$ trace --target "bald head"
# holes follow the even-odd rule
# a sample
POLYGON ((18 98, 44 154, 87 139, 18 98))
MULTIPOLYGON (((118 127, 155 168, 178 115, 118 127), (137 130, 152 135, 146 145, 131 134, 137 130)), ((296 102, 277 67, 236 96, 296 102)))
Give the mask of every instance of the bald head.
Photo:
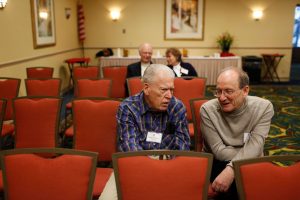
POLYGON ((144 43, 140 45, 139 48, 139 53, 141 58, 141 62, 144 63, 150 63, 152 55, 153 52, 152 47, 149 43, 144 43))
POLYGON ((249 85, 249 78, 246 72, 241 69, 242 68, 234 67, 226 67, 218 74, 218 78, 226 76, 226 77, 230 77, 237 81, 240 89, 244 87, 249 85))

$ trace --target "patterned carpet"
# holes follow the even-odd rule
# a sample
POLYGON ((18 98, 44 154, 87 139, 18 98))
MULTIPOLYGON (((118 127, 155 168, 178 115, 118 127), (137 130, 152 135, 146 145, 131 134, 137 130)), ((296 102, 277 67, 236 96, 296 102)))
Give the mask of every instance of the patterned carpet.
MULTIPOLYGON (((257 96, 270 100, 273 104, 275 113, 274 117, 272 118, 272 122, 270 132, 264 147, 266 155, 291 154, 300 154, 300 86, 292 85, 255 85, 250 87, 250 95, 257 96)), ((215 87, 208 87, 206 93, 209 98, 213 98, 212 91, 215 87)))

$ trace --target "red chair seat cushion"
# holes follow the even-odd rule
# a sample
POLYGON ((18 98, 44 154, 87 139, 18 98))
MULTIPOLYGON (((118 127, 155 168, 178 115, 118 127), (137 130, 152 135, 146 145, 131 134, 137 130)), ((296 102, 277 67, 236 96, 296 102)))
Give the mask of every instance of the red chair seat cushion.
POLYGON ((109 168, 97 168, 96 170, 96 174, 94 184, 93 193, 93 197, 99 197, 101 194, 105 186, 111 175, 113 171, 113 169, 109 168))
POLYGON ((74 128, 75 127, 71 126, 70 127, 66 129, 65 134, 66 137, 73 137, 74 135, 74 128))
POLYGON ((1 136, 12 135, 14 132, 14 124, 3 124, 1 134, 1 136))

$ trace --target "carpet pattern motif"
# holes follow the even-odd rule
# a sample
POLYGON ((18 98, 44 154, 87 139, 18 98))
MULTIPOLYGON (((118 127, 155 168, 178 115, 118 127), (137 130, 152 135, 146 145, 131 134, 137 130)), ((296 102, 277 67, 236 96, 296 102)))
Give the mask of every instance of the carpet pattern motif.
MULTIPOLYGON (((250 87, 250 95, 257 96, 270 100, 273 104, 275 113, 273 117, 269 134, 264 147, 265 155, 294 154, 300 154, 300 86, 292 85, 271 85, 256 85, 250 87)), ((209 98, 213 98, 213 91, 216 87, 208 87, 206 95, 209 98)))

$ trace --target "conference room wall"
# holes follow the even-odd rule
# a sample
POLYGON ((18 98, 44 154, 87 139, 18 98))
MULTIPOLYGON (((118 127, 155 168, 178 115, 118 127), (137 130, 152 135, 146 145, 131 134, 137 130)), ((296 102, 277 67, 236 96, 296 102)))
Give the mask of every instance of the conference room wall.
MULTIPOLYGON (((0 24, 1 28, 0 41, 0 76, 22 78, 23 80, 26 76, 26 72, 25 68, 31 66, 47 66, 54 67, 54 77, 63 79, 62 89, 66 89, 68 85, 69 73, 67 66, 64 60, 71 57, 79 57, 83 55, 78 41, 77 30, 77 0, 54 0, 56 44, 53 46, 35 49, 33 44, 33 40, 31 14, 30 0, 9 0, 7 6, 3 9, 0 10, 0 24), (66 20, 65 13, 65 8, 71 8, 71 17, 66 20)), ((24 82, 22 82, 20 90, 20 95, 24 95, 25 91, 24 82)))
POLYGON ((216 37, 223 32, 228 31, 235 37, 231 52, 241 56, 246 55, 259 55, 262 53, 282 53, 286 54, 278 68, 279 77, 288 81, 289 77, 291 61, 292 35, 294 20, 294 10, 298 0, 292 0, 281 1, 271 0, 228 0, 224 1, 216 0, 206 0, 205 5, 204 28, 204 40, 164 40, 164 14, 165 0, 122 0, 117 1, 105 0, 83 0, 86 22, 86 38, 84 54, 92 58, 92 63, 97 65, 98 61, 95 57, 96 52, 105 47, 112 47, 116 53, 117 48, 124 48, 129 49, 129 56, 138 55, 137 50, 137 46, 141 43, 146 41, 151 43, 155 47, 154 55, 156 55, 156 50, 160 49, 160 54, 164 54, 166 48, 171 47, 187 48, 190 56, 194 56, 213 55, 213 53, 220 51, 217 46, 216 37), (260 7, 264 9, 264 17, 259 21, 254 21, 251 16, 253 8, 260 7), (109 12, 113 7, 117 7, 121 8, 121 18, 115 22, 110 19, 109 12))

